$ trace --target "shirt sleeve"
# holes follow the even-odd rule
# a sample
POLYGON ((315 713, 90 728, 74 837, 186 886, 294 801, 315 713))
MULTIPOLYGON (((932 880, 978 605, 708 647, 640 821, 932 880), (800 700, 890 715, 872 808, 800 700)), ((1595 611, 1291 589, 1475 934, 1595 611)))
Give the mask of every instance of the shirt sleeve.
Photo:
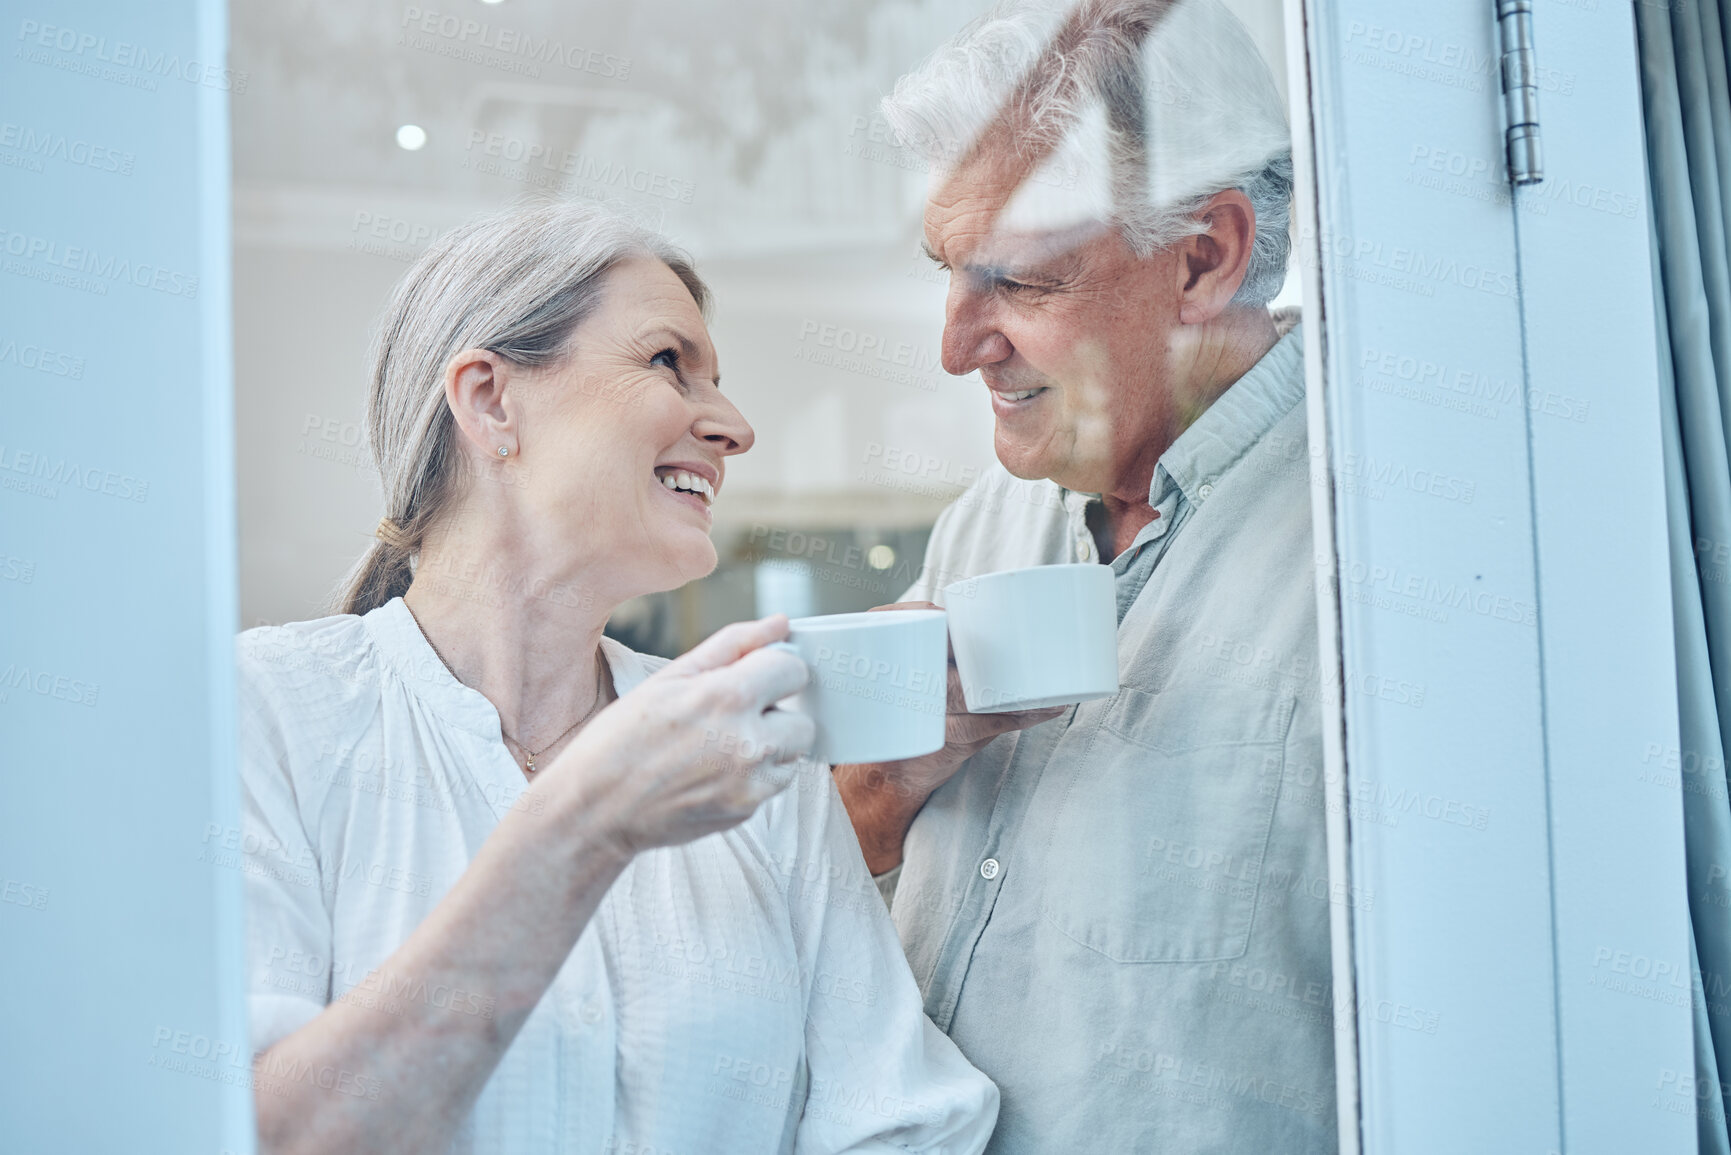
POLYGON ((798 774, 797 828, 788 834, 797 844, 788 900, 802 974, 806 975, 806 1059, 809 1081, 794 1150, 798 1155, 839 1152, 941 1152, 947 1155, 975 1155, 984 1149, 997 1119, 999 1091, 928 1018, 883 900, 868 871, 830 775, 819 767, 798 774))
POLYGON ((248 1006, 253 1050, 259 1053, 315 1018, 329 1002, 332 937, 331 921, 323 900, 318 861, 304 827, 290 767, 289 744, 278 709, 273 709, 270 674, 242 654, 238 681, 242 827, 238 834, 238 864, 245 876, 248 959, 248 1006))
POLYGON ((1030 481, 1013 477, 1001 464, 995 464, 940 513, 929 536, 920 571, 901 601, 925 600, 944 606, 944 588, 952 583, 995 571, 1078 561, 1074 543, 1087 537, 1080 515, 1085 505, 1085 495, 1071 495, 1048 480, 1030 481), (1072 510, 1069 500, 1082 497, 1084 504, 1072 510))
POLYGON ((926 601, 942 605, 942 589, 952 577, 955 562, 952 558, 951 527, 960 503, 954 501, 940 512, 929 535, 922 565, 913 585, 897 601, 926 601))

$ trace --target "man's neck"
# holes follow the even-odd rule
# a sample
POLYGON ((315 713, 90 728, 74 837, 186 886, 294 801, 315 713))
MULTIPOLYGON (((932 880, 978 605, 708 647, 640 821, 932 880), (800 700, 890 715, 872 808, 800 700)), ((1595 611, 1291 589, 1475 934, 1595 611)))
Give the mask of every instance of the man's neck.
POLYGON ((1102 494, 1103 510, 1097 525, 1092 527, 1099 559, 1108 563, 1129 548, 1142 529, 1161 515, 1148 504, 1145 491, 1143 497, 1139 502, 1124 502, 1108 494, 1102 494))
POLYGON ((1160 516, 1148 501, 1155 468, 1166 451, 1203 413, 1273 348, 1279 338, 1267 309, 1233 309, 1209 325, 1180 327, 1174 334, 1175 362, 1185 367, 1172 388, 1167 426, 1138 449, 1132 466, 1117 484, 1101 492, 1103 514, 1093 532, 1101 559, 1108 562, 1129 548, 1143 528, 1160 516))

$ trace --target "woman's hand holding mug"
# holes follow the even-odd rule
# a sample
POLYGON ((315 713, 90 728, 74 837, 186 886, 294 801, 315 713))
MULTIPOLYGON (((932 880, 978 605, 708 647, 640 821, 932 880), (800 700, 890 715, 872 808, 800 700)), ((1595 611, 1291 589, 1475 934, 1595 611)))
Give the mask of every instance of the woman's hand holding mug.
POLYGON ((558 758, 542 780, 548 790, 573 801, 592 832, 627 858, 652 848, 682 844, 737 825, 792 781, 796 761, 811 750, 815 726, 805 714, 773 708, 775 703, 805 686, 810 670, 796 655, 765 646, 788 636, 787 617, 778 615, 729 625, 649 677, 596 716, 558 758))

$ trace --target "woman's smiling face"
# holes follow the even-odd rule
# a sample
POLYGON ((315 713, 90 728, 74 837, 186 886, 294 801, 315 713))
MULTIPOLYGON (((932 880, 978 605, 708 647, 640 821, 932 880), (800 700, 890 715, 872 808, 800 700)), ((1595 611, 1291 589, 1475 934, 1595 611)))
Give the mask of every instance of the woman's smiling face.
POLYGON ((717 358, 702 316, 686 284, 660 260, 644 256, 619 263, 603 279, 599 306, 578 325, 567 356, 555 367, 521 376, 520 476, 527 507, 525 529, 537 536, 551 529, 583 558, 600 595, 612 601, 676 587, 712 572, 718 558, 710 538, 711 504, 722 488, 726 458, 751 448, 755 432, 720 390, 717 358))

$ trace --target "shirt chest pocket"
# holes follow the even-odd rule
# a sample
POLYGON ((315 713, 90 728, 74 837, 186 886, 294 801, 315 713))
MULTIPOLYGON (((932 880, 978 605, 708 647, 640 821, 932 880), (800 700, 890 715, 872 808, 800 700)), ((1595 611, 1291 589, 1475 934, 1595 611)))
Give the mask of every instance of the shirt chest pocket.
POLYGON ((1120 963, 1190 963, 1234 959, 1248 950, 1257 904, 1262 868, 1282 778, 1285 740, 1295 701, 1237 687, 1171 687, 1158 693, 1127 686, 1114 698, 1087 742, 1054 816, 1042 916, 1072 941, 1120 963))

